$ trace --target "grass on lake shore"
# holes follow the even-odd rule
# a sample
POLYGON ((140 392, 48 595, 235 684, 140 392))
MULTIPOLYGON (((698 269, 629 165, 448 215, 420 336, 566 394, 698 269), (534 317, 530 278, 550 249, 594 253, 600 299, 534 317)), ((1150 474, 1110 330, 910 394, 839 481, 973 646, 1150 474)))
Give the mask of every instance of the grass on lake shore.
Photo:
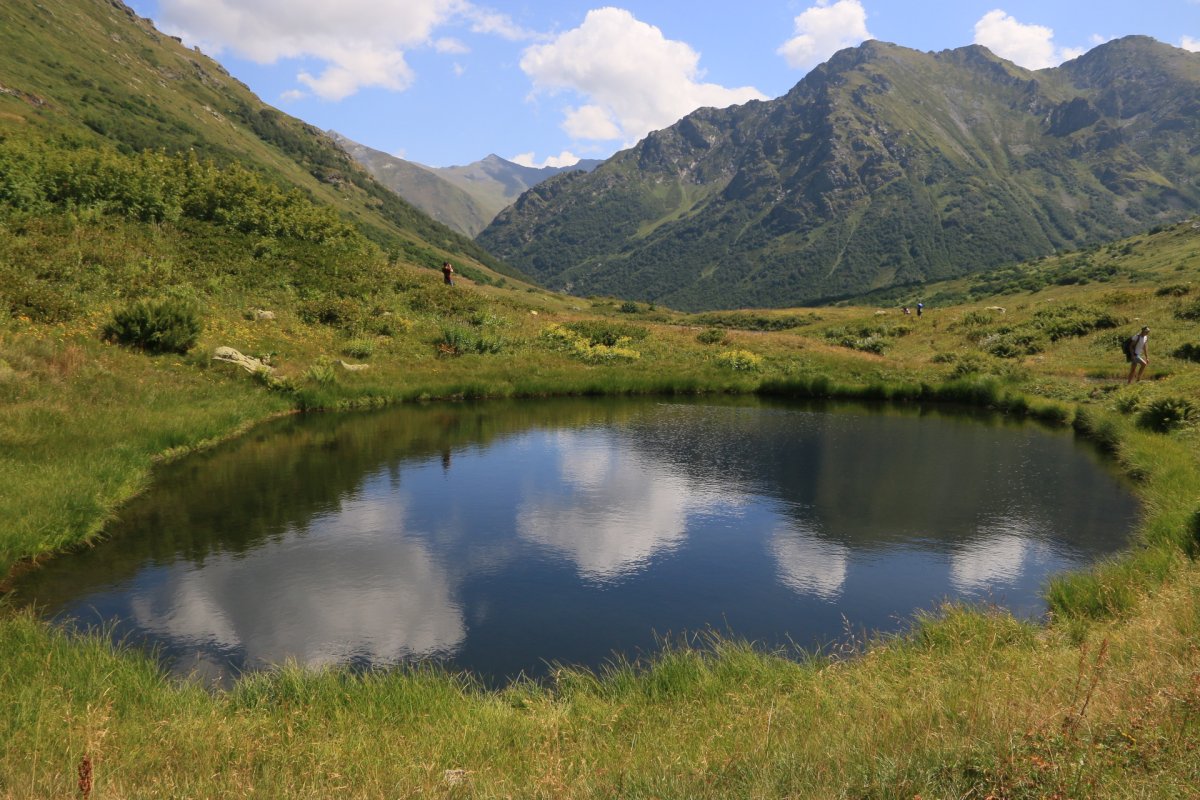
MULTIPOLYGON (((74 640, 23 612, 0 607, 0 799, 77 796, 80 763, 91 764, 94 797, 233 796, 306 797, 1184 797, 1200 785, 1200 573, 1200 434, 1185 405, 1200 398, 1200 367, 1185 354, 1200 341, 1192 319, 1200 237, 1180 226, 1133 240, 1134 261, 1119 250, 1092 253, 1090 265, 1109 257, 1128 271, 1103 284, 1057 283, 930 309, 919 321, 891 309, 845 308, 691 316, 495 286, 462 285, 448 298, 431 274, 415 273, 382 299, 386 333, 313 321, 293 298, 224 287, 209 296, 201 344, 188 356, 149 356, 99 341, 98 331, 122 298, 93 296, 89 311, 55 323, 14 317, 0 323, 0 569, 94 540, 121 503, 151 481, 154 463, 235 434, 263 418, 297 409, 475 397, 674 392, 749 392, 971 403, 1074 427, 1109 451, 1136 484, 1146 515, 1131 553, 1083 573, 1059 577, 1048 590, 1054 623, 1035 627, 989 609, 949 608, 918 623, 907 637, 862 644, 846 654, 798 663, 734 642, 665 652, 648 666, 615 669, 601 677, 564 669, 551 684, 488 692, 463 678, 422 670, 361 675, 284 668, 215 693, 168 679, 149 658, 94 639, 74 640), (1117 342, 1144 321, 1153 327, 1150 381, 1126 387, 1117 342), (260 381, 209 362, 218 344, 273 359, 276 380, 260 381), (572 325, 588 342, 543 335, 550 324, 572 325), (274 321, 247 320, 250 306, 275 308, 274 321), (340 360, 370 363, 365 372, 346 372, 340 360), (638 358, 606 353, 605 346, 630 348, 638 358)), ((1073 255, 1039 267, 1057 276, 1073 255)))

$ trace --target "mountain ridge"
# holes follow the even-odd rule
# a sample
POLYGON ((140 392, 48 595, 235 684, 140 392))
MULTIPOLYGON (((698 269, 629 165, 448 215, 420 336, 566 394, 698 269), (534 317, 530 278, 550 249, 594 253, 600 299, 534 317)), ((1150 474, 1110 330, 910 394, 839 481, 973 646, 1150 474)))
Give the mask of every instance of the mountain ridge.
POLYGON ((356 142, 333 130, 328 134, 352 157, 384 185, 438 221, 467 236, 473 237, 482 231, 497 214, 530 188, 562 172, 579 170, 589 171, 603 162, 597 160, 583 160, 569 167, 530 167, 507 160, 493 153, 471 164, 442 167, 432 167, 398 157, 356 142))
POLYGON ((977 45, 929 54, 876 40, 837 53, 779 98, 720 109, 701 109, 611 158, 587 176, 558 176, 526 193, 476 238, 482 245, 553 287, 580 293, 630 296, 689 309, 819 302, 896 284, 915 284, 990 268, 1129 233, 1179 216, 1200 204, 1195 178, 1200 171, 1200 57, 1142 36, 1107 43, 1060 67, 1034 72, 1010 63, 977 45))

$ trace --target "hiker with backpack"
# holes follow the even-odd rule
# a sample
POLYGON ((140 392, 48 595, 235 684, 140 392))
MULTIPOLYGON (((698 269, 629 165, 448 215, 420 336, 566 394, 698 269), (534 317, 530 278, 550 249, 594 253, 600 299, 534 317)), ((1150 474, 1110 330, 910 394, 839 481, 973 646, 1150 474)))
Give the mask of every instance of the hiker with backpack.
POLYGON ((1127 380, 1127 384, 1131 384, 1136 381, 1140 381, 1148 362, 1147 338, 1150 330, 1148 326, 1143 326, 1140 332, 1129 339, 1125 343, 1126 358, 1130 363, 1130 369, 1127 380))

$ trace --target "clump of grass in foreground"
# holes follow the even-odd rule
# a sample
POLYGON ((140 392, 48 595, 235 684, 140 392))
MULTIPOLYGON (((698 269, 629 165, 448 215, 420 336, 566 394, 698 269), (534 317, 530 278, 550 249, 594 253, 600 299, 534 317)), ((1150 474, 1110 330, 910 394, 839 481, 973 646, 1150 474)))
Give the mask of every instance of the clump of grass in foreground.
POLYGON ((815 657, 797 661, 721 638, 704 638, 697 647, 677 645, 638 665, 616 664, 601 674, 561 668, 548 686, 523 683, 492 694, 468 680, 426 668, 354 675, 343 671, 307 672, 291 667, 247 678, 230 691, 208 694, 194 685, 173 685, 142 655, 115 652, 100 638, 75 643, 24 614, 0 615, 0 646, 10 655, 0 676, 0 694, 11 701, 0 720, 0 779, 31 797, 71 795, 78 763, 86 754, 96 766, 96 791, 123 797, 255 794, 369 797, 403 786, 406 792, 438 795, 560 797, 654 796, 668 798, 786 797, 1185 796, 1200 772, 1193 756, 1200 734, 1195 712, 1200 575, 1192 564, 1183 579, 1152 597, 1127 621, 1082 627, 1077 638, 1037 629, 1002 612, 952 606, 918 619, 908 637, 846 643, 861 658, 815 657), (54 690, 44 682, 47 662, 55 666, 54 690))

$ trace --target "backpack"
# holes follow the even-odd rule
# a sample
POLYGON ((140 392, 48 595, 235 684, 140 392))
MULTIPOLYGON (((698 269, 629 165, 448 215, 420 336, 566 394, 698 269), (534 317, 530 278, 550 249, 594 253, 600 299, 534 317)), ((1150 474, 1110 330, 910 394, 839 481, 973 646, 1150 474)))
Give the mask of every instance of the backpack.
POLYGON ((1134 347, 1138 336, 1136 333, 1133 337, 1123 338, 1122 343, 1122 348, 1126 362, 1132 362, 1134 359, 1134 347))

